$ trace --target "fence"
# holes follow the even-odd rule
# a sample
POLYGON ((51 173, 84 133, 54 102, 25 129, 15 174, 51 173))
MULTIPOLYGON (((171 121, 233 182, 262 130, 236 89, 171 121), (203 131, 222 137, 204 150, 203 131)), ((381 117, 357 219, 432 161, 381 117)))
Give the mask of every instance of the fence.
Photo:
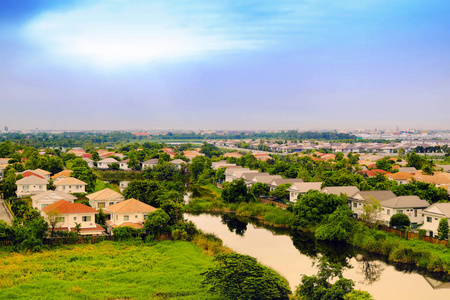
MULTIPOLYGON (((388 227, 389 226, 384 225, 380 225, 378 229, 385 231, 385 232, 394 234, 403 238, 407 237, 405 231, 400 230, 388 227)), ((447 245, 449 241, 440 240, 436 238, 427 236, 423 236, 421 240, 431 243, 436 244, 447 245)), ((408 232, 407 238, 410 239, 415 238, 419 239, 419 235, 416 233, 412 232, 408 232)))

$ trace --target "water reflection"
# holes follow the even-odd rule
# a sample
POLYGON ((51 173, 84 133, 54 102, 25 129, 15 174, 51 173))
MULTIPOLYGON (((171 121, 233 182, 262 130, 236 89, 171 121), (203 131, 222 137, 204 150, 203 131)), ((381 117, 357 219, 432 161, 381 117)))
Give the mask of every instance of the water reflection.
MULTIPOLYGON (((223 240, 224 244, 237 252, 255 257, 262 263, 276 270, 289 281, 292 291, 300 283, 301 273, 309 276, 317 274, 318 269, 312 266, 313 261, 325 254, 331 261, 343 263, 347 267, 344 272, 344 277, 354 280, 355 288, 370 292, 375 299, 415 300, 432 299, 434 300, 450 299, 450 285, 448 276, 436 273, 430 273, 423 269, 418 269, 412 265, 388 262, 385 256, 370 253, 346 244, 330 244, 315 240, 314 235, 310 233, 293 233, 288 230, 276 228, 264 225, 245 218, 236 218, 242 223, 238 225, 229 225, 225 221, 232 218, 219 215, 201 214, 197 216, 193 214, 185 214, 186 218, 193 221, 200 229, 207 233, 213 233, 223 240), (237 235, 235 231, 240 231, 243 235, 237 235), (242 230, 236 230, 239 226, 242 230), (246 224, 244 229, 242 224, 246 224)), ((232 220, 231 224, 235 224, 236 220, 232 220)))
POLYGON ((382 273, 385 269, 384 265, 381 262, 377 261, 373 261, 366 257, 360 254, 359 254, 355 256, 356 261, 360 262, 359 266, 359 270, 358 274, 360 274, 364 277, 358 282, 365 284, 372 284, 377 281, 381 278, 382 273))
POLYGON ((222 222, 223 224, 227 225, 228 229, 232 232, 234 232, 238 235, 239 235, 243 236, 245 232, 247 229, 247 225, 248 223, 244 221, 239 219, 235 214, 224 214, 221 216, 222 222))

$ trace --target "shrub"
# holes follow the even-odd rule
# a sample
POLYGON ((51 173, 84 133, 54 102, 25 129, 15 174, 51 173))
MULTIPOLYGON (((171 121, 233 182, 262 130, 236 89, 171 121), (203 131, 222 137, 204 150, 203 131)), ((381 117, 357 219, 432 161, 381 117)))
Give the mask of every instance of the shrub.
POLYGON ((241 299, 245 300, 256 299, 289 299, 290 291, 287 282, 274 271, 257 263, 255 258, 248 256, 234 253, 222 254, 216 256, 215 261, 219 263, 214 267, 204 273, 205 277, 203 283, 210 285, 210 292, 219 293, 224 299, 241 299))
POLYGON ((186 231, 182 229, 176 229, 172 230, 172 236, 174 240, 181 240, 183 241, 188 240, 189 237, 186 231))
POLYGON ((401 213, 397 213, 392 216, 390 220, 390 226, 393 227, 400 229, 404 229, 405 227, 409 227, 411 222, 410 221, 409 217, 405 214, 401 213))
POLYGON ((438 238, 441 240, 447 240, 449 235, 449 223, 447 219, 442 217, 439 223, 437 231, 438 231, 438 238))

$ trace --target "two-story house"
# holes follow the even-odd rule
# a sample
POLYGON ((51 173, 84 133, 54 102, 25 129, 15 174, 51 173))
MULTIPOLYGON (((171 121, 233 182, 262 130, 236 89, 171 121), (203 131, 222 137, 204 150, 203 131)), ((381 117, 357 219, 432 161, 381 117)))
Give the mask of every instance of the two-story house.
POLYGON ((55 226, 54 230, 71 231, 76 231, 75 227, 79 224, 81 228, 80 233, 82 235, 104 235, 104 228, 95 223, 95 216, 98 212, 94 209, 80 203, 72 203, 64 199, 56 202, 43 208, 42 211, 44 217, 51 227, 55 226))
POLYGON ((67 193, 85 193, 85 187, 88 184, 78 179, 73 177, 68 177, 70 178, 66 178, 56 181, 54 184, 56 188, 55 190, 57 191, 61 191, 67 193))
POLYGON ((427 235, 431 237, 438 237, 438 230, 439 223, 442 218, 446 218, 450 224, 450 203, 435 203, 426 208, 423 212, 423 216, 424 220, 423 225, 421 228, 427 231, 427 235))
POLYGON ((89 200, 89 204, 90 204, 92 208, 99 210, 100 209, 104 209, 105 207, 113 205, 118 203, 124 200, 124 199, 123 195, 111 189, 107 188, 88 195, 86 196, 89 200))
POLYGON ((107 207, 105 210, 109 211, 111 220, 107 221, 108 227, 108 232, 111 232, 114 228, 122 226, 130 226, 134 228, 143 228, 143 224, 147 218, 149 214, 157 210, 157 209, 147 204, 132 198, 107 207))
POLYGON ((17 189, 16 193, 18 197, 22 197, 29 196, 41 193, 47 191, 47 185, 49 182, 41 177, 36 177, 38 176, 30 175, 32 176, 25 177, 21 179, 16 182, 17 188, 17 189))
POLYGON ((72 203, 78 198, 70 194, 58 191, 48 190, 48 191, 37 194, 38 195, 31 196, 32 202, 32 207, 37 208, 35 209, 41 210, 45 207, 58 201, 63 199, 68 201, 72 203))

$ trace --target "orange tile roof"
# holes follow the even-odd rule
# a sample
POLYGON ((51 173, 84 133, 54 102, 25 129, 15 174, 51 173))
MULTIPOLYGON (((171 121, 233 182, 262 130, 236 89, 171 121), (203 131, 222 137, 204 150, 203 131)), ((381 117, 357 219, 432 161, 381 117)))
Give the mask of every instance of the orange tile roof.
POLYGON ((54 203, 43 208, 42 211, 47 214, 52 213, 50 212, 55 212, 59 214, 64 214, 85 213, 98 213, 96 210, 91 207, 84 205, 80 203, 72 203, 66 200, 62 199, 54 203))
POLYGON ((73 171, 71 170, 64 170, 62 171, 58 173, 57 173, 50 178, 55 179, 61 177, 61 176, 70 177, 70 176, 73 171))
POLYGON ((108 211, 116 213, 125 213, 144 212, 153 212, 157 210, 157 209, 147 204, 133 198, 126 200, 107 207, 106 208, 108 211))
POLYGON ((412 174, 404 172, 398 172, 396 173, 388 174, 385 176, 392 178, 394 180, 404 180, 412 178, 413 176, 412 174))

